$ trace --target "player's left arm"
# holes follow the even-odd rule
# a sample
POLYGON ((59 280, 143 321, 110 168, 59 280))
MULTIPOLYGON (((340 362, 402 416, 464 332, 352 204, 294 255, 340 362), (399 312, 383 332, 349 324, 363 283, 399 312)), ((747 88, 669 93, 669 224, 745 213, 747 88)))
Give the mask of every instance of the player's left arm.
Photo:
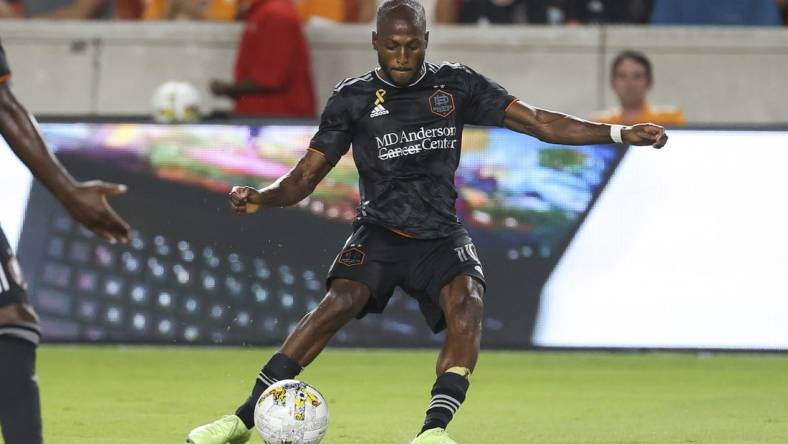
MULTIPOLYGON (((614 142, 611 132, 611 125, 592 122, 565 114, 533 107, 518 100, 506 109, 504 121, 504 126, 514 131, 530 135, 550 143, 569 145, 604 144, 614 142)), ((624 126, 621 130, 621 136, 622 142, 629 145, 650 146, 661 148, 667 143, 668 137, 663 127, 649 123, 643 123, 631 126, 624 126)))

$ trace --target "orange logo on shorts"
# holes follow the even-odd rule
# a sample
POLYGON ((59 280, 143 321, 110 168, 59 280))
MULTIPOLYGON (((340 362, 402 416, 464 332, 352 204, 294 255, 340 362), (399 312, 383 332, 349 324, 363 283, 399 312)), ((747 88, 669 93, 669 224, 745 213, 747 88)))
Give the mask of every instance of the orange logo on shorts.
POLYGON ((364 263, 365 253, 356 247, 352 247, 345 250, 341 253, 338 261, 339 263, 349 267, 361 265, 364 263))

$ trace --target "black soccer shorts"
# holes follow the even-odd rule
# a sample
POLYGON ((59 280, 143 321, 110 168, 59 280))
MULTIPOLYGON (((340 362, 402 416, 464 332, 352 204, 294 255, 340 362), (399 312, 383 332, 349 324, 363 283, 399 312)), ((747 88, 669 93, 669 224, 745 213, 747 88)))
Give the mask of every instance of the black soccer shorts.
POLYGON ((328 272, 327 288, 333 279, 342 278, 366 284, 371 289, 371 299, 357 317, 361 318, 370 313, 382 313, 397 286, 419 302, 420 309, 429 327, 436 333, 445 329, 446 323, 439 302, 441 289, 459 275, 467 275, 477 279, 486 289, 486 284, 481 263, 472 240, 465 229, 461 227, 450 237, 435 239, 413 239, 404 237, 385 228, 369 224, 359 226, 349 238, 328 272))
POLYGON ((0 229, 0 307, 6 306, 15 303, 28 303, 28 296, 26 290, 26 284, 18 262, 1 227, 0 229))

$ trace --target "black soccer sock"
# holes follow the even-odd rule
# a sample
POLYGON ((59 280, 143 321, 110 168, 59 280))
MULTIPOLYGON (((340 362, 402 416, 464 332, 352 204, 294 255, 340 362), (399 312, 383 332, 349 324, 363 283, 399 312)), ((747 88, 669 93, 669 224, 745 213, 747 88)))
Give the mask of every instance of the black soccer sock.
POLYGON ((0 440, 10 444, 42 444, 42 437, 39 391, 35 376, 35 369, 36 347, 32 343, 9 336, 0 336, 0 428, 3 434, 0 440))
POLYGON ((432 398, 426 413, 426 418, 421 433, 427 430, 439 427, 445 429, 465 399, 469 385, 469 381, 463 376, 456 373, 448 372, 438 377, 431 391, 432 398))
POLYGON ((246 401, 237 409, 235 414, 243 421, 247 428, 251 429, 254 425, 254 411, 256 403, 261 394, 270 386, 279 381, 282 380, 295 378, 303 369, 299 363, 292 359, 281 353, 276 353, 261 370, 253 387, 250 395, 246 401))

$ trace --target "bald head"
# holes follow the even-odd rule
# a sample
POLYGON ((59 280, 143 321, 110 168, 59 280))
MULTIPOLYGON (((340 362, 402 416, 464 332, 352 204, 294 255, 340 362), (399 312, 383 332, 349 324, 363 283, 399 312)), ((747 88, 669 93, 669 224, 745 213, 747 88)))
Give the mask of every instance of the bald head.
POLYGON ((396 22, 403 22, 407 23, 417 31, 423 35, 426 31, 426 20, 425 9, 419 1, 415 0, 387 0, 378 8, 376 26, 378 34, 383 32, 396 22))
POLYGON ((399 86, 406 86, 416 79, 423 67, 429 35, 426 29, 425 15, 423 6, 417 0, 388 0, 383 3, 378 10, 377 19, 377 30, 372 32, 372 39, 373 47, 377 53, 381 71, 387 80, 399 86))

